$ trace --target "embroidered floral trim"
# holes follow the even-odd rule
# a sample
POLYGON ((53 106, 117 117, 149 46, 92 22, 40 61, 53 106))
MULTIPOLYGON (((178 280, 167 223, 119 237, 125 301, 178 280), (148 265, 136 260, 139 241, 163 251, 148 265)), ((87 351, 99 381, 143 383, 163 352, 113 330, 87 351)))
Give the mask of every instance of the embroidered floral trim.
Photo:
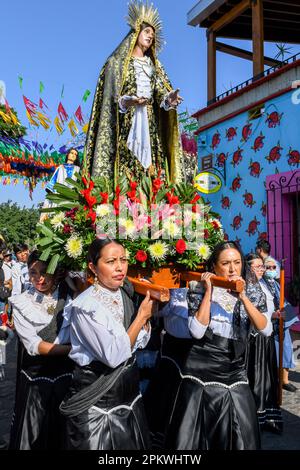
POLYGON ((112 315, 115 320, 120 324, 124 325, 124 309, 122 296, 120 288, 116 291, 111 291, 103 287, 96 283, 92 291, 92 295, 98 298, 103 305, 112 315))

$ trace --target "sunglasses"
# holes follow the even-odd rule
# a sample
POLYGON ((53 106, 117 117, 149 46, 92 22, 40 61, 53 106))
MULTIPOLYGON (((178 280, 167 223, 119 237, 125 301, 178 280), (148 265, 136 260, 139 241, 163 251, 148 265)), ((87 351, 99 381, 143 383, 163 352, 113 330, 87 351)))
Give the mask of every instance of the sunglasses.
POLYGON ((266 270, 276 270, 277 268, 277 266, 275 265, 271 265, 273 266, 268 266, 267 265, 266 270))

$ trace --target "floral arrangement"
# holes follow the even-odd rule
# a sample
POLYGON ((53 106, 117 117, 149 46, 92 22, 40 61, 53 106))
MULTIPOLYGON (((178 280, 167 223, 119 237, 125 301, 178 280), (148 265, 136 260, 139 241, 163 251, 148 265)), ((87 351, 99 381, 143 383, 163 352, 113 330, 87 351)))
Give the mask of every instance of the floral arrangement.
POLYGON ((41 211, 49 213, 44 221, 38 224, 36 244, 42 251, 41 260, 49 261, 48 272, 53 274, 58 263, 62 263, 72 270, 85 270, 88 245, 97 237, 108 237, 119 240, 127 250, 129 263, 145 267, 150 266, 156 268, 171 262, 185 266, 189 269, 196 269, 199 264, 206 260, 215 244, 223 240, 223 231, 218 217, 203 200, 192 185, 181 183, 174 186, 159 178, 144 177, 139 183, 128 179, 124 176, 119 179, 118 184, 114 187, 112 182, 104 178, 87 178, 77 174, 77 180, 67 179, 66 185, 58 184, 54 186, 55 193, 48 194, 47 198, 52 206, 41 211))

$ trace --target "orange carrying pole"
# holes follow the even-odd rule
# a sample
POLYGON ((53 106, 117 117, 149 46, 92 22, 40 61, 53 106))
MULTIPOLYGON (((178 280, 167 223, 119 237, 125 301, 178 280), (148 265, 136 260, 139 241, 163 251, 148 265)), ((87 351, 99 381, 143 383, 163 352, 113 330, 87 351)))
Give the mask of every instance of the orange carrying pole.
POLYGON ((280 278, 280 297, 279 306, 280 310, 279 321, 279 370, 278 393, 278 405, 281 406, 282 402, 282 397, 283 375, 283 349, 284 327, 284 317, 283 319, 284 311, 284 299, 285 281, 284 264, 284 260, 281 261, 280 278))
MULTIPOLYGON (((214 275, 210 278, 213 286, 231 290, 237 292, 242 292, 244 287, 244 282, 239 280, 235 281, 230 281, 225 278, 214 275)), ((181 275, 181 280, 189 282, 190 281, 196 281, 200 282, 201 281, 201 277, 203 273, 195 272, 187 271, 189 272, 182 272, 181 275)))
POLYGON ((166 302, 170 300, 170 294, 169 289, 159 285, 150 283, 146 281, 128 276, 128 280, 132 283, 135 291, 139 294, 146 295, 147 291, 151 292, 150 293, 150 298, 161 302, 166 302))

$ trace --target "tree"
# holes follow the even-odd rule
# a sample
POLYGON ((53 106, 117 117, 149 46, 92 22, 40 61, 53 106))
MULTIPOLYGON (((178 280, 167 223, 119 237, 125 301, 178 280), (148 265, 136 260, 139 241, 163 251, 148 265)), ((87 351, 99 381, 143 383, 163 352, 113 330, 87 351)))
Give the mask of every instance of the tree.
POLYGON ((12 245, 16 243, 26 243, 32 246, 36 231, 36 225, 39 219, 39 210, 33 207, 31 208, 19 207, 17 203, 14 203, 10 200, 0 205, 0 233, 3 237, 7 245, 12 245))
MULTIPOLYGON (((26 127, 21 125, 22 124, 15 124, 12 122, 5 122, 5 120, 0 116, 0 137, 2 136, 11 138, 17 140, 25 135, 26 135, 26 127)), ((9 116, 4 105, 0 105, 0 111, 9 116)), ((17 113, 13 108, 10 108, 14 114, 18 119, 17 113)))

